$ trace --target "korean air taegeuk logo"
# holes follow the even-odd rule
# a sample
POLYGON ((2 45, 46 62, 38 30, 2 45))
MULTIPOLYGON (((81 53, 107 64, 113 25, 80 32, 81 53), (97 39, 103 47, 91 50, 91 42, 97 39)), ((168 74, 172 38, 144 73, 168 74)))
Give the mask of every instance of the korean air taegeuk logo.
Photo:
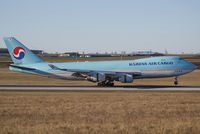
POLYGON ((17 58, 15 59, 20 60, 24 58, 26 54, 26 52, 24 48, 20 47, 16 47, 15 49, 14 47, 13 54, 14 58, 17 58))

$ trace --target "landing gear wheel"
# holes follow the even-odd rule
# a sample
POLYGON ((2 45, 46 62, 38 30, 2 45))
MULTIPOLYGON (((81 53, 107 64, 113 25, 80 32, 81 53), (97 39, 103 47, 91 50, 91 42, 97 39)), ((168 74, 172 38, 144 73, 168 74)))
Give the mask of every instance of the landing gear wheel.
POLYGON ((110 82, 110 86, 113 87, 114 85, 113 81, 111 84, 110 82))
POLYGON ((178 85, 178 82, 176 81, 173 83, 176 85, 178 85))
POLYGON ((106 85, 105 82, 99 82, 97 85, 97 86, 102 87, 104 87, 106 85))
POLYGON ((101 83, 98 83, 97 86, 100 87, 101 85, 101 83))
POLYGON ((113 82, 110 82, 106 83, 106 86, 109 87, 113 87, 114 85, 114 83, 113 82))
POLYGON ((175 77, 174 85, 178 85, 178 76, 175 77))
POLYGON ((114 83, 109 81, 107 82, 99 82, 97 85, 97 86, 102 87, 113 87, 114 85, 114 83))

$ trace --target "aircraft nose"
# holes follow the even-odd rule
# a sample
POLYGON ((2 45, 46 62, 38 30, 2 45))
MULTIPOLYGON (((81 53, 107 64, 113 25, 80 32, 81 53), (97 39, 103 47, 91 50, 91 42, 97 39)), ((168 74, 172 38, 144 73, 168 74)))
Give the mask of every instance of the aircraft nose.
POLYGON ((192 69, 193 70, 197 69, 197 66, 195 64, 191 63, 190 64, 192 65, 190 65, 192 69))
POLYGON ((194 69, 197 69, 197 66, 193 64, 194 65, 194 69))

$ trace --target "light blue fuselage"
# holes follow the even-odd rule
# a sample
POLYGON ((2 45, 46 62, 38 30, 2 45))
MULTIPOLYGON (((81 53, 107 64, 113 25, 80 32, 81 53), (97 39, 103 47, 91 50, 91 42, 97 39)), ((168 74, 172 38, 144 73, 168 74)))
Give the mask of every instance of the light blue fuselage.
MULTIPOLYGON (((35 68, 44 72, 52 73, 53 74, 64 78, 73 80, 74 79, 79 79, 76 77, 70 75, 73 73, 67 73, 63 71, 58 70, 54 70, 48 65, 50 64, 54 65, 60 68, 74 69, 96 71, 100 71, 121 72, 129 73, 134 72, 138 72, 142 74, 143 75, 133 77, 137 79, 140 78, 150 78, 165 77, 169 77, 182 75, 193 71, 196 67, 195 65, 187 61, 180 57, 176 56, 162 56, 160 57, 153 57, 134 60, 130 60, 110 61, 85 62, 75 62, 55 63, 50 63, 46 62, 33 64, 27 64, 26 67, 35 68)), ((10 67, 11 70, 20 71, 20 69, 18 69, 10 67)), ((34 71, 25 71, 23 70, 22 72, 30 73, 34 73, 34 71)))

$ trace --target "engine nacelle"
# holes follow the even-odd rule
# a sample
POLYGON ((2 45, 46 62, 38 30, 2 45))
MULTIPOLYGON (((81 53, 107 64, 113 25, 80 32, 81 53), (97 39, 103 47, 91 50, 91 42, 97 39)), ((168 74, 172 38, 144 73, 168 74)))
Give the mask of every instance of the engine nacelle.
POLYGON ((123 83, 132 83, 133 81, 133 76, 129 74, 126 74, 119 76, 119 81, 123 83))
POLYGON ((106 81, 106 77, 104 73, 97 73, 92 75, 88 77, 87 76, 87 80, 94 82, 101 82, 106 81))

